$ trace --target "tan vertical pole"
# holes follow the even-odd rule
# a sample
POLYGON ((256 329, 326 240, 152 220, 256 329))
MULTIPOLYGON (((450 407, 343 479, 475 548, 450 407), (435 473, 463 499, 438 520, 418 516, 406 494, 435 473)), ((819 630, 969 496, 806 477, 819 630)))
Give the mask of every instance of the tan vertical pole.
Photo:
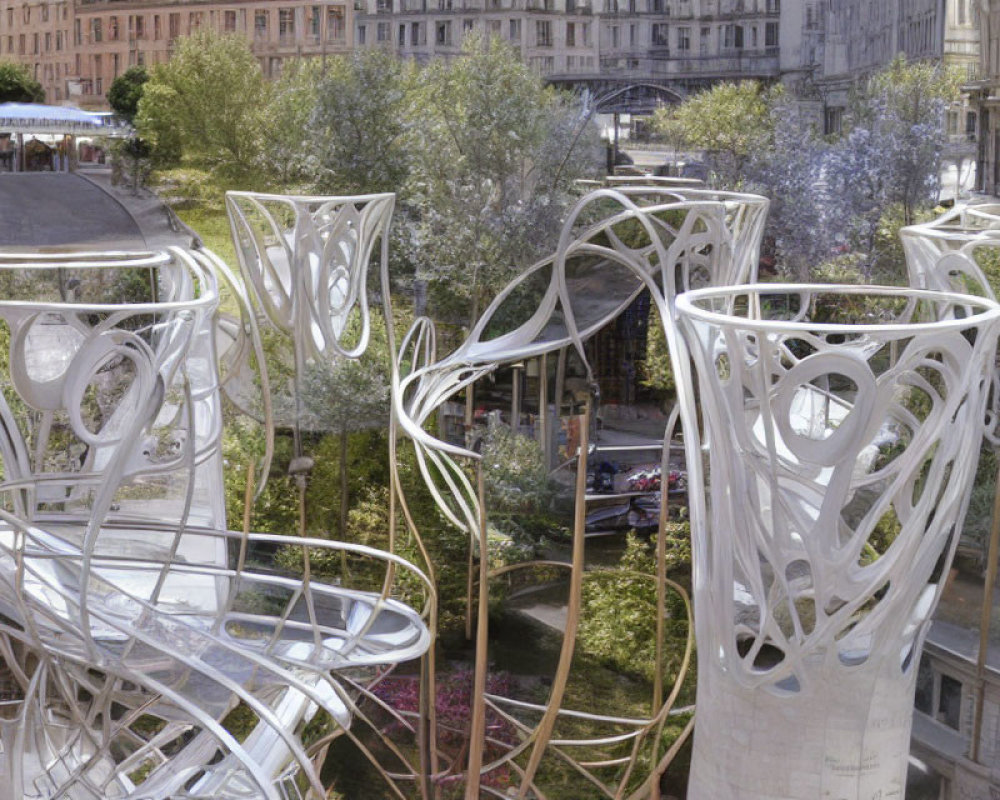
POLYGON ((522 368, 517 365, 513 365, 511 372, 512 385, 511 404, 511 429, 516 434, 520 433, 521 403, 521 390, 522 368))
POLYGON ((489 590, 488 581, 489 565, 483 468, 481 459, 477 464, 477 486, 479 505, 479 594, 477 628, 475 644, 475 657, 467 780, 465 790, 465 800, 480 800, 480 780, 485 742, 485 698, 488 661, 488 616, 489 590))
POLYGON ((561 416, 561 410, 565 388, 565 379, 567 352, 567 348, 559 349, 556 371, 555 386, 554 403, 556 407, 556 417, 561 416))
POLYGON ((588 397, 580 424, 580 444, 577 462, 576 489, 571 575, 566 624, 559 660, 546 709, 534 733, 534 742, 517 796, 521 800, 525 800, 552 734, 565 692, 574 653, 582 600, 582 587, 584 570, 586 507, 586 485, 591 409, 592 398, 588 397))
POLYGON ((997 575, 997 563, 1000 552, 1000 470, 998 468, 992 514, 990 536, 987 559, 988 559, 981 613, 979 650, 976 667, 976 699, 970 750, 970 759, 978 762, 982 732, 985 695, 985 672, 989 641, 989 630, 994 592, 997 575))
POLYGON ((548 429, 547 411, 548 401, 548 390, 547 385, 548 365, 547 354, 542 354, 539 360, 539 420, 537 431, 544 458, 546 469, 551 469, 548 429))

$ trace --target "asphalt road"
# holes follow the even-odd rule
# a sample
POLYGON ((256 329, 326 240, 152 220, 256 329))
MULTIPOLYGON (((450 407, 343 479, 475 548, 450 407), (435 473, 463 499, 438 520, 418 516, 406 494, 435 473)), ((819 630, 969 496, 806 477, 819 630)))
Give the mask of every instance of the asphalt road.
POLYGON ((147 245, 133 218, 118 201, 87 179, 74 174, 56 173, 0 174, 0 248, 87 249, 142 249, 147 245))

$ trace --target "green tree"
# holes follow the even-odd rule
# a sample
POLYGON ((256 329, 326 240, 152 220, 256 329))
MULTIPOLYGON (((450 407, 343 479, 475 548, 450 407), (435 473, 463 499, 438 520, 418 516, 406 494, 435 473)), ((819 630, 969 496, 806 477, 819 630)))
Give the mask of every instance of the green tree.
POLYGON ((308 125, 317 103, 317 91, 321 68, 318 59, 291 59, 273 86, 269 103, 262 112, 264 137, 262 145, 266 161, 265 172, 271 180, 282 186, 295 182, 313 179, 316 171, 312 158, 312 148, 308 125))
POLYGON ((722 185, 728 188, 739 185, 745 174, 748 163, 755 153, 770 146, 774 129, 773 106, 784 94, 782 86, 767 87, 756 81, 744 81, 738 83, 724 82, 689 98, 679 105, 658 109, 653 115, 652 128, 682 143, 686 146, 704 151, 722 185))
POLYGON ((25 65, 9 61, 0 61, 0 102, 42 103, 45 99, 45 95, 41 85, 33 76, 29 68, 25 65))
POLYGON ((177 40, 175 53, 168 63, 154 66, 139 103, 136 122, 140 135, 155 147, 171 154, 181 153, 234 178, 247 178, 264 167, 265 119, 271 96, 271 86, 264 80, 258 63, 244 37, 219 34, 206 29, 177 40))
POLYGON ((488 301, 517 274, 552 247, 571 199, 574 179, 596 174, 603 164, 596 128, 582 113, 577 99, 544 86, 540 78, 522 63, 517 54, 502 40, 466 37, 462 59, 435 61, 422 71, 416 95, 421 120, 412 133, 414 161, 407 190, 413 210, 413 256, 419 271, 430 281, 436 314, 469 325, 488 301))
MULTIPOLYGON (((616 568, 594 570, 588 573, 583 595, 583 611, 579 632, 579 640, 585 652, 624 672, 651 678, 654 674, 656 657, 656 565, 652 545, 648 547, 634 532, 629 532, 625 551, 616 568)), ((675 679, 688 634, 687 617, 683 599, 673 591, 667 594, 666 654, 668 654, 664 677, 668 683, 675 679)), ((684 576, 689 574, 691 557, 689 523, 670 523, 665 530, 668 574, 673 573, 684 576)))
POLYGON ((641 367, 641 384, 657 391, 663 399, 674 396, 676 388, 669 351, 658 310, 653 304, 650 309, 649 320, 647 330, 647 346, 646 355, 641 367))
POLYGON ((363 49, 351 56, 328 59, 317 93, 316 105, 308 126, 317 165, 316 183, 319 190, 341 194, 398 191, 409 171, 409 155, 404 136, 410 128, 412 96, 410 91, 412 74, 402 61, 388 51, 377 49, 363 49))
POLYGON ((132 66, 113 81, 107 94, 108 102, 113 111, 132 122, 137 112, 144 85, 148 80, 149 76, 144 66, 132 66))
MULTIPOLYGON (((356 359, 338 357, 330 361, 310 363, 301 377, 299 421, 304 430, 334 434, 339 442, 337 461, 339 468, 339 497, 338 534, 345 536, 350 505, 349 490, 349 435, 357 432, 387 427, 389 416, 390 355, 384 321, 377 315, 372 315, 369 345, 364 355, 356 359)), ((276 400, 281 407, 295 399, 281 396, 276 400)), ((347 337, 357 334, 357 324, 348 328, 347 337)), ((325 448, 328 461, 331 453, 325 448)))

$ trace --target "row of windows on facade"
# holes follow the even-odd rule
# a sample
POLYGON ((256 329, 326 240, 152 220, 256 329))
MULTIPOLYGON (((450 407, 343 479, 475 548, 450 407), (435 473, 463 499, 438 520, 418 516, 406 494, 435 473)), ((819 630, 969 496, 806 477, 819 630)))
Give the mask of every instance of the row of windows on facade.
MULTIPOLYGON (((90 63, 91 76, 77 78, 82 95, 102 96, 107 85, 121 74, 122 69, 120 55, 113 52, 110 56, 110 67, 109 74, 104 74, 104 63, 100 55, 93 56, 90 63)), ((35 78, 49 82, 58 81, 60 77, 60 64, 56 63, 53 71, 52 65, 43 65, 35 63, 35 78)), ((260 58, 263 73, 270 78, 278 78, 281 73, 284 60, 280 57, 260 58)), ((65 65, 65 77, 81 76, 80 55, 77 56, 75 73, 71 73, 69 64, 65 65)), ((129 66, 146 63, 142 53, 129 53, 129 66)), ((153 61, 159 55, 164 61, 168 54, 152 53, 153 61)), ((61 91, 57 85, 54 89, 57 99, 61 99, 61 91)))
MULTIPOLYGON (((60 19, 65 20, 68 18, 68 7, 66 3, 50 4, 52 3, 43 3, 33 8, 39 12, 41 22, 48 22, 50 19, 50 7, 54 8, 55 12, 53 16, 56 21, 60 19)), ((25 24, 30 24, 32 20, 32 15, 33 7, 25 4, 21 8, 21 18, 25 24)), ((14 26, 15 10, 12 6, 7 8, 6 18, 8 26, 14 26)))
MULTIPOLYGON (((666 15, 690 16, 694 13, 689 0, 675 0, 672 4, 666 0, 596 0, 597 10, 610 14, 626 13, 631 14, 646 13, 666 15)), ((545 0, 525 0, 525 6, 531 10, 576 12, 589 12, 592 7, 592 0, 545 0)), ((780 0, 740 0, 729 9, 730 13, 758 13, 777 14, 780 10, 780 0)), ((403 13, 417 11, 428 12, 428 0, 419 0, 419 8, 410 6, 407 0, 376 0, 376 13, 403 13)), ((466 10, 462 0, 430 0, 431 5, 438 11, 466 10)), ((513 7, 517 0, 485 0, 484 10, 500 10, 513 7)))
POLYGON ((885 27, 876 32, 866 32, 863 37, 847 36, 847 55, 848 63, 860 66, 885 63, 896 51, 905 53, 912 58, 924 55, 932 55, 938 51, 935 35, 936 25, 934 19, 910 21, 907 25, 901 25, 898 32, 899 39, 896 45, 892 43, 891 30, 885 27))
MULTIPOLYGON (((717 40, 720 50, 756 49, 760 47, 759 27, 728 24, 717 28, 717 40)), ((564 42, 567 47, 591 47, 591 23, 564 22, 564 42)), ((425 22, 399 23, 395 43, 401 47, 407 46, 407 30, 409 27, 409 46, 426 46, 425 22)), ((554 47, 554 26, 560 24, 549 20, 535 20, 534 47, 554 47)), ((664 23, 652 23, 648 42, 652 46, 670 49, 670 26, 664 23)), ((674 27, 675 44, 677 52, 686 53, 691 51, 692 29, 687 26, 674 27)), ((452 45, 452 21, 437 21, 435 25, 435 45, 452 45)), ((778 23, 766 23, 764 27, 763 46, 767 48, 778 48, 778 23)), ((391 25, 388 21, 375 24, 375 41, 381 43, 393 42, 391 25)), ((607 28, 607 44, 613 48, 621 47, 622 41, 622 26, 612 25, 607 28)), ((507 20, 506 35, 510 41, 521 41, 521 19, 507 20)), ((712 27, 705 26, 700 28, 700 55, 709 55, 712 27)), ((489 35, 504 36, 504 20, 485 20, 485 30, 489 35)), ((629 46, 639 46, 641 37, 639 25, 627 25, 629 46)), ((368 25, 362 24, 358 26, 357 39, 359 45, 367 45, 368 25)), ((476 19, 468 18, 462 21, 463 35, 476 29, 476 19)))
MULTIPOLYGON (((293 39, 304 26, 304 34, 318 41, 322 34, 323 11, 327 20, 325 33, 327 40, 344 40, 346 13, 344 5, 325 6, 310 6, 297 25, 296 8, 277 8, 277 29, 280 40, 293 39)), ((207 20, 205 11, 192 11, 187 14, 187 32, 201 28, 207 23, 229 33, 250 33, 248 13, 246 9, 218 12, 210 12, 207 20)), ((156 41, 164 38, 163 15, 152 15, 152 25, 145 15, 130 15, 127 19, 127 37, 129 41, 150 39, 156 41)), ((86 20, 86 28, 90 43, 121 40, 121 28, 119 16, 95 17, 86 20)), ((273 29, 273 11, 258 9, 253 12, 253 32, 255 40, 266 40, 273 29)), ((166 16, 166 39, 174 39, 186 32, 182 29, 183 17, 181 13, 171 13, 166 16)), ((75 40, 78 45, 83 43, 83 22, 78 18, 75 22, 75 40)))

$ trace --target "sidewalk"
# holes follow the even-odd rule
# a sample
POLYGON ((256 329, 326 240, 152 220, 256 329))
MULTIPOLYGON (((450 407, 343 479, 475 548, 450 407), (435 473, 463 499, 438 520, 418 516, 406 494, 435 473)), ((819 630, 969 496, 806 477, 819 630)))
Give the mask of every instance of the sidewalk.
POLYGON ((111 185, 111 167, 102 165, 82 167, 76 173, 102 190, 124 208, 139 230, 147 248, 154 250, 173 245, 184 247, 192 247, 195 234, 184 226, 155 193, 145 187, 135 191, 128 187, 111 185))
POLYGON ((109 195, 97 184, 77 174, 39 172, 29 173, 0 174, 0 244, 6 249, 62 251, 75 250, 142 249, 146 247, 140 226, 127 209, 114 195, 109 195))

